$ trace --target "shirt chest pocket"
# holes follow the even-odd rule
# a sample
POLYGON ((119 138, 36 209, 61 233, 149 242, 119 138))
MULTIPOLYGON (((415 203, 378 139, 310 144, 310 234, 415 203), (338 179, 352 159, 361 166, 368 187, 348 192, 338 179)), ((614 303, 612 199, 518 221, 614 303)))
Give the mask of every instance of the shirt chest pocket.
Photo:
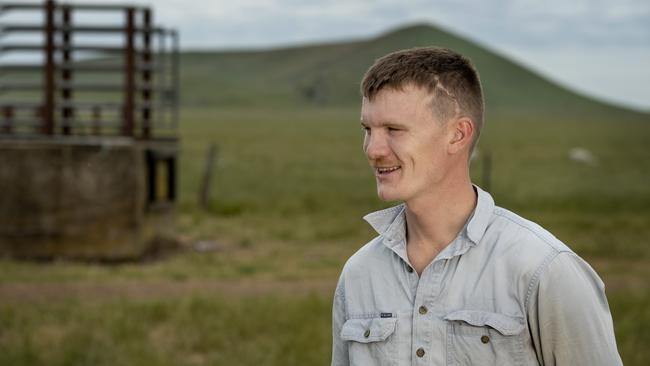
POLYGON ((450 313, 444 318, 447 322, 447 355, 448 365, 495 365, 504 366, 525 364, 524 357, 523 332, 525 327, 522 319, 491 312, 468 310, 463 310, 450 313))
POLYGON ((397 317, 386 318, 374 317, 372 318, 360 318, 347 320, 342 327, 340 336, 342 340, 348 341, 348 346, 350 365, 360 365, 367 366, 378 365, 385 366, 397 364, 397 343, 394 336, 397 321, 397 317))

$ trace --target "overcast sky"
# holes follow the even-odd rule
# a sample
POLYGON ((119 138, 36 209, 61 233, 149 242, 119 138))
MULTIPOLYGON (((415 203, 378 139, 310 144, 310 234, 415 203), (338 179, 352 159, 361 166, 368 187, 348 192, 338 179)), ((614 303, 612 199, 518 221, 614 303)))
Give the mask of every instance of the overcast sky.
MULTIPOLYGON (((529 66, 559 83, 588 95, 639 109, 650 110, 650 0, 402 0, 199 0, 133 0, 132 3, 152 6, 156 23, 180 30, 182 49, 270 48, 280 46, 374 36, 401 25, 418 22, 427 22, 473 40, 529 66)), ((125 4, 128 0, 86 0, 82 2, 115 3, 125 4)))
POLYGON ((317 1, 279 0, 203 1, 191 0, 157 0, 148 3, 155 6, 157 19, 164 24, 177 27, 181 33, 183 46, 189 48, 226 48, 265 47, 317 41, 373 36, 402 24, 425 21, 441 26, 453 32, 477 41, 490 48, 510 56, 573 89, 604 99, 643 109, 650 110, 650 0, 482 0, 397 1, 393 0, 321 0, 317 1))

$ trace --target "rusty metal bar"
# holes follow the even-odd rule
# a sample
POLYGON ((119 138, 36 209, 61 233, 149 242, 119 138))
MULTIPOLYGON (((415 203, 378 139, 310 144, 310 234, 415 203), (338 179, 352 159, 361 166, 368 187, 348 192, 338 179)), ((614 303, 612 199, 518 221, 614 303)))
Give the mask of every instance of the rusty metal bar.
MULTIPOLYGON (((106 26, 76 26, 64 27, 60 26, 53 29, 56 31, 67 31, 81 33, 122 33, 129 30, 127 28, 119 26, 110 27, 106 26)), ((11 24, 0 27, 0 33, 27 32, 42 32, 46 30, 46 27, 38 25, 19 25, 11 24)), ((158 27, 153 27, 147 31, 154 33, 167 33, 166 29, 158 27)), ((135 33, 143 32, 145 29, 138 27, 133 27, 132 31, 135 33)))
POLYGON ((126 8, 126 38, 125 40, 126 48, 124 74, 125 75, 124 96, 124 118, 123 135, 128 136, 133 136, 134 122, 135 86, 135 75, 134 71, 135 61, 135 41, 134 37, 135 19, 135 12, 134 8, 126 8))
POLYGON ((124 11, 125 7, 130 7, 136 10, 142 10, 147 8, 141 6, 137 6, 114 4, 70 4, 69 6, 74 10, 79 10, 102 11, 124 11))
MULTIPOLYGON (((167 129, 178 123, 178 40, 177 33, 153 26, 152 12, 146 8, 133 6, 58 4, 53 0, 47 0, 40 4, 0 4, 0 12, 17 9, 38 9, 44 12, 44 22, 40 24, 1 25, 0 37, 9 32, 41 32, 45 36, 42 44, 0 44, 0 52, 42 52, 44 59, 43 65, 15 64, 0 64, 0 75, 19 72, 34 73, 42 71, 41 80, 23 79, 0 84, 0 93, 18 91, 41 92, 40 101, 4 101, 0 103, 0 113, 4 113, 4 106, 10 107, 12 115, 21 116, 21 110, 35 110, 35 119, 40 120, 37 133, 50 135, 56 133, 68 134, 81 133, 115 133, 125 136, 136 136, 148 139, 157 131, 166 134, 167 129), (74 25, 72 20, 75 10, 119 10, 126 15, 126 23, 116 26, 74 25), (97 33, 118 32, 125 36, 125 44, 101 46, 73 44, 74 32, 92 32, 97 33), (114 54, 124 61, 115 63, 75 62, 74 52, 79 51, 100 54, 114 54), (76 75, 81 72, 94 73, 123 73, 122 84, 114 78, 89 79, 85 83, 73 82, 86 74, 76 75), (112 102, 112 97, 101 101, 102 97, 93 94, 102 92, 116 93, 117 103, 112 102), (159 37, 161 48, 155 47, 155 37, 159 37), (104 120, 111 119, 111 128, 104 120), (86 91, 94 93, 86 98, 86 91), (120 120, 112 121, 114 115, 120 120), (83 124, 83 129, 75 129, 83 124), (166 41, 171 41, 168 48, 166 41)), ((13 133, 23 132, 29 126, 24 118, 12 118, 13 133)))
MULTIPOLYGON (((80 91, 111 92, 122 91, 125 89, 125 84, 93 83, 59 83, 59 88, 67 88, 80 91)), ((27 83, 8 83, 0 84, 0 93, 12 91, 27 91, 42 90, 43 86, 40 82, 31 83, 27 83)), ((160 92, 160 93, 168 91, 166 88, 153 87, 153 85, 143 85, 137 85, 133 87, 133 91, 147 89, 153 92, 160 92)), ((57 106, 53 106, 54 110, 57 106)))
POLYGON ((86 101, 84 102, 64 102, 60 103, 60 108, 70 107, 79 110, 85 109, 87 110, 91 110, 96 107, 101 107, 99 108, 105 109, 122 110, 122 103, 101 102, 95 101, 86 101))
MULTIPOLYGON (((107 92, 124 90, 126 88, 126 84, 122 84, 94 83, 74 83, 69 85, 61 84, 62 86, 69 87, 75 90, 86 91, 107 92)), ((135 109, 135 92, 142 89, 147 88, 151 90, 159 90, 159 88, 155 88, 149 85, 133 85, 131 89, 134 95, 134 101, 133 106, 135 109)))
POLYGON ((42 133, 48 135, 52 134, 54 130, 54 114, 55 92, 55 79, 54 38, 55 4, 53 0, 47 0, 45 4, 45 42, 44 49, 45 53, 44 92, 44 103, 42 133))
MULTIPOLYGON (((110 84, 106 83, 59 83, 59 88, 67 88, 82 91, 110 92, 119 91, 123 91, 125 88, 125 84, 120 84, 114 83, 110 84)), ((41 90, 43 87, 41 83, 26 83, 8 83, 0 84, 0 92, 15 91, 20 91, 41 90)), ((146 87, 152 90, 159 90, 150 86, 141 85, 139 86, 134 86, 133 90, 141 89, 146 87)))
MULTIPOLYGON (((141 91, 142 102, 146 105, 141 109, 142 117, 142 138, 149 139, 151 132, 151 108, 147 105, 151 102, 152 92, 151 86, 152 78, 152 74, 150 70, 144 69, 142 72, 142 81, 145 86, 141 91)), ((152 61, 151 46, 151 33, 146 30, 152 26, 152 17, 151 10, 147 9, 143 13, 143 26, 145 30, 142 34, 143 35, 142 58, 142 62, 144 66, 151 66, 152 61)))
MULTIPOLYGON (((57 66, 61 69, 65 69, 77 71, 94 72, 100 73, 105 72, 115 72, 124 70, 124 65, 94 65, 90 64, 86 65, 82 64, 72 64, 62 64, 57 66)), ((155 65, 134 65, 134 70, 138 72, 143 72, 147 71, 149 72, 158 71, 159 67, 155 65)), ((2 69, 0 66, 0 70, 2 69)))
MULTIPOLYGON (((72 68, 62 68, 62 77, 63 83, 61 91, 62 102, 69 102, 72 98, 72 88, 70 88, 72 77, 72 68)), ((61 112, 63 121, 62 132, 65 135, 69 135, 71 131, 71 121, 73 117, 73 109, 69 107, 64 107, 61 112)), ((72 21, 72 9, 68 6, 62 6, 62 22, 65 26, 69 27, 72 21)), ((70 31, 62 31, 62 45, 69 48, 72 42, 70 31)), ((67 49, 62 51, 62 61, 67 64, 71 63, 71 52, 67 49)))
MULTIPOLYGON (((71 51, 92 51, 104 53, 121 53, 125 52, 124 47, 102 46, 80 45, 76 45, 68 47, 65 47, 61 45, 56 45, 56 48, 62 51, 68 50, 71 51)), ((3 45, 0 45, 0 51, 4 52, 15 51, 41 51, 44 47, 41 45, 7 44, 3 45)))
POLYGON ((121 53, 125 52, 125 48, 120 46, 103 46, 81 45, 74 45, 70 47, 71 50, 80 51, 92 51, 104 53, 121 53))
POLYGON ((173 44, 171 52, 172 62, 172 78, 173 82, 171 86, 172 86, 173 99, 173 110, 172 108, 173 115, 172 122, 174 127, 178 126, 179 117, 179 113, 178 109, 179 103, 180 81, 180 74, 179 72, 180 68, 179 45, 179 39, 178 34, 175 30, 170 32, 172 38, 173 44))
MULTIPOLYGON (((123 11, 126 5, 114 4, 65 4, 74 10, 106 11, 123 11)), ((43 6, 41 3, 5 3, 0 5, 0 12, 12 10, 41 10, 43 6)), ((141 7, 135 6, 134 9, 146 9, 145 7, 141 7)))

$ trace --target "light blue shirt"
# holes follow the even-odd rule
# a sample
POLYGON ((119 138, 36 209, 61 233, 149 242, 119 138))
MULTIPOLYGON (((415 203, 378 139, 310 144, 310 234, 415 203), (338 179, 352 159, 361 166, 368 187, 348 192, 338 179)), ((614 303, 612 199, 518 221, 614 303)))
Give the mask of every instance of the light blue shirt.
POLYGON ((477 205, 471 217, 453 242, 440 252, 419 276, 409 263, 406 249, 404 204, 370 214, 363 218, 380 234, 350 258, 344 267, 334 296, 332 365, 382 366, 393 365, 590 365, 622 365, 616 346, 612 321, 602 281, 588 264, 542 227, 494 204, 489 194, 477 187, 477 205))

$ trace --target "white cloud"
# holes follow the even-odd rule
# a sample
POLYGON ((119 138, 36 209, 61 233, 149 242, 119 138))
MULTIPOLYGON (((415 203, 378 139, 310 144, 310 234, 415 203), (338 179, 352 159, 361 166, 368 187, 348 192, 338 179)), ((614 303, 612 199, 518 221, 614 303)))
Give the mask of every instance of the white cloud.
MULTIPOLYGON (((650 108, 650 97, 640 88, 629 87, 630 83, 650 75, 646 66, 637 71, 639 64, 650 64, 649 54, 638 50, 650 50, 650 1, 646 0, 425 0, 320 0, 316 1, 294 0, 154 0, 142 1, 135 0, 136 4, 153 6, 156 23, 179 29, 181 36, 181 46, 185 48, 229 48, 264 47, 374 35, 401 24, 426 20, 499 50, 506 51, 552 76, 597 93, 607 90, 619 90, 609 94, 628 95, 629 100, 647 100, 644 105, 650 108), (582 68, 567 68, 567 64, 584 62, 582 55, 596 55, 615 46, 624 54, 633 54, 635 59, 616 60, 621 66, 619 70, 609 70, 611 60, 604 57, 593 57, 588 67, 607 69, 613 77, 609 86, 596 85, 580 75, 582 68), (629 80, 627 89, 616 80, 629 80), (543 57, 547 54, 556 54, 562 57, 543 57), (636 70, 634 76, 625 70, 636 70), (636 90, 633 97, 630 90, 636 90)), ((124 0, 92 0, 98 3, 113 3, 124 4, 124 0)))

